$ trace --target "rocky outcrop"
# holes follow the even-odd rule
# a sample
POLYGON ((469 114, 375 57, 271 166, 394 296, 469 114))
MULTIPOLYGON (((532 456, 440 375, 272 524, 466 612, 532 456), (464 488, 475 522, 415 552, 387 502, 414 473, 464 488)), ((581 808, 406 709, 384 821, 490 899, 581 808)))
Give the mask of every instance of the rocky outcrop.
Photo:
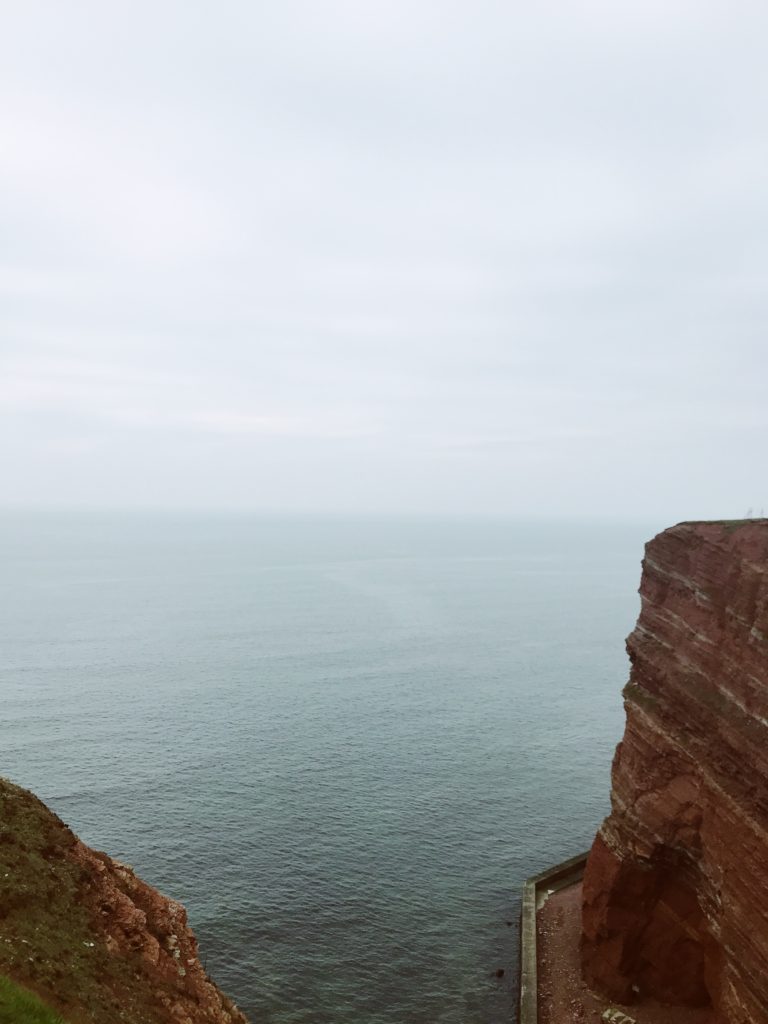
POLYGON ((768 1019, 768 520, 717 523, 683 523, 659 535, 647 545, 640 591, 643 604, 638 622, 627 643, 632 669, 625 691, 626 729, 615 755, 612 772, 612 810, 595 839, 584 878, 582 966, 586 982, 620 1002, 630 1002, 639 993, 682 1005, 712 1005, 715 1018, 724 1024, 764 1024, 768 1019))
POLYGON ((62 1014, 69 1024, 215 1024, 246 1024, 245 1018, 207 976, 199 961, 196 940, 188 925, 184 908, 143 882, 132 869, 84 845, 36 796, 0 779, 0 972, 33 990, 62 1014))

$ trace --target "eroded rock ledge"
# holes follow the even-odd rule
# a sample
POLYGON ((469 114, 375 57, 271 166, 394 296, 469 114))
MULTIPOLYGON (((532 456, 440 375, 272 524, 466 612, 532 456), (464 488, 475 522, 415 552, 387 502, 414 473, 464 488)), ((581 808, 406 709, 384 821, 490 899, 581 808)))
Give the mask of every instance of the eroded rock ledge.
POLYGON ((198 958, 197 944, 183 907, 143 882, 130 868, 84 845, 53 813, 32 794, 0 778, 0 972, 35 991, 59 1011, 69 1024, 247 1024, 246 1019, 207 976, 198 958))
POLYGON ((638 622, 627 643, 632 669, 625 692, 626 729, 615 755, 612 772, 612 810, 595 839, 584 878, 582 965, 587 984, 624 1003, 640 992, 678 1005, 712 1005, 717 1020, 726 1024, 764 1024, 768 1019, 768 520, 715 523, 683 523, 659 535, 647 545, 640 591, 643 604, 638 622))

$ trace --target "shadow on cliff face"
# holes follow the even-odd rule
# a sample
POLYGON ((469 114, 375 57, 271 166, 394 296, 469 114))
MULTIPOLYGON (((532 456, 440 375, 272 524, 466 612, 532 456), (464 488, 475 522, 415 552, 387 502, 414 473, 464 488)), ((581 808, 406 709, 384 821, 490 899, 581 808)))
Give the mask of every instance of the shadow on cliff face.
POLYGON ((696 1007, 709 1005, 711 1001, 708 985, 717 975, 718 963, 711 961, 718 948, 710 937, 706 918, 699 905, 696 882, 691 882, 687 868, 670 857, 661 857, 657 862, 643 867, 617 859, 599 834, 592 849, 583 882, 583 965, 590 984, 621 1003, 632 1003, 640 996, 649 996, 662 1002, 696 1007), (609 939, 603 924, 607 919, 614 934, 609 939))

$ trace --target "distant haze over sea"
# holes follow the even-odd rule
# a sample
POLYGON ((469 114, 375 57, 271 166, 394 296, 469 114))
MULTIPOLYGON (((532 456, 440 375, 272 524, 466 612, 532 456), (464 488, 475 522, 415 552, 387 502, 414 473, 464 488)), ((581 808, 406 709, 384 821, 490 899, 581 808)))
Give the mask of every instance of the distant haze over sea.
POLYGON ((132 864, 146 879, 187 906, 209 972, 254 1020, 280 1024, 502 1024, 513 1014, 519 892, 523 877, 586 848, 608 806, 610 760, 622 727, 621 689, 629 671, 623 641, 636 619, 643 542, 665 525, 257 517, 84 513, 4 513, 0 518, 3 586, 0 771, 43 798, 86 842, 132 864))

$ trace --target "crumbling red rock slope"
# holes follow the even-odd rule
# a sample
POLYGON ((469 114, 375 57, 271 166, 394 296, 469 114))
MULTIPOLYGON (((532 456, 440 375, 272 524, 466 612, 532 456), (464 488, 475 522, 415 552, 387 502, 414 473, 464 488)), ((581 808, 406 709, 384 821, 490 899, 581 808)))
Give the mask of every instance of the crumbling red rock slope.
POLYGON ((716 523, 683 523, 662 533, 647 545, 641 585, 642 610, 627 645, 633 669, 625 691, 626 729, 615 755, 612 773, 612 810, 595 839, 584 878, 582 965, 585 980, 593 987, 625 1003, 639 992, 679 1005, 712 1005, 718 1020, 728 1024, 765 1024, 768 1020, 768 520, 716 523))
POLYGON ((208 978, 199 961, 196 942, 183 907, 146 884, 130 868, 86 846, 34 795, 0 778, 0 972, 35 991, 58 1010, 69 1024, 247 1024, 245 1018, 208 978))

